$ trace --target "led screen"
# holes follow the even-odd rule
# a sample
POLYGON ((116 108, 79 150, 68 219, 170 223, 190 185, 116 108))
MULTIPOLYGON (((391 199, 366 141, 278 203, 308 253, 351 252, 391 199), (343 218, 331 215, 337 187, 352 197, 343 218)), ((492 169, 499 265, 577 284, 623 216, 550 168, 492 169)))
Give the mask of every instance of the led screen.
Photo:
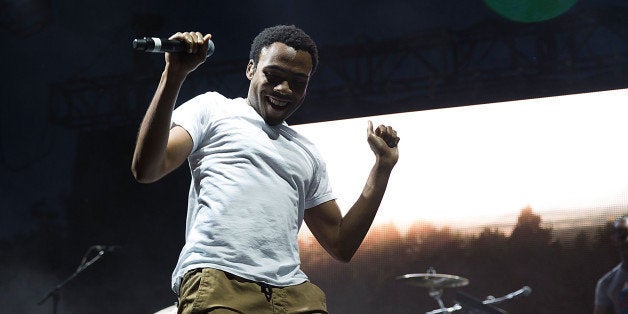
POLYGON ((344 214, 359 195, 374 159, 366 141, 367 121, 394 126, 400 137, 400 159, 391 177, 386 194, 371 230, 353 260, 346 265, 332 260, 317 243, 305 225, 300 235, 303 267, 313 281, 326 291, 330 310, 337 313, 417 313, 441 309, 425 284, 397 278, 409 274, 423 274, 432 269, 439 274, 456 276, 469 280, 465 286, 453 288, 444 287, 441 297, 445 307, 452 307, 462 299, 460 292, 482 301, 491 296, 498 298, 528 287, 533 291, 528 295, 517 295, 493 305, 513 313, 586 313, 592 311, 593 293, 596 280, 618 262, 618 257, 608 242, 607 222, 628 212, 628 105, 628 90, 609 91, 415 112, 294 126, 316 144, 326 161, 331 181, 339 204, 344 214))

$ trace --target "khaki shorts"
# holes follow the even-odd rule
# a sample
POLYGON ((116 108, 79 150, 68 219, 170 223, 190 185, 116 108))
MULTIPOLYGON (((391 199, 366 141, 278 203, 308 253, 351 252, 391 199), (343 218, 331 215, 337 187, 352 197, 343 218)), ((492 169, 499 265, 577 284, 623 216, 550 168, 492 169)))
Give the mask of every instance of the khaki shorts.
POLYGON ((222 271, 209 268, 191 270, 183 277, 180 288, 178 314, 205 313, 254 313, 327 313, 325 296, 321 289, 308 281, 295 286, 277 287, 267 285, 244 279, 222 271))

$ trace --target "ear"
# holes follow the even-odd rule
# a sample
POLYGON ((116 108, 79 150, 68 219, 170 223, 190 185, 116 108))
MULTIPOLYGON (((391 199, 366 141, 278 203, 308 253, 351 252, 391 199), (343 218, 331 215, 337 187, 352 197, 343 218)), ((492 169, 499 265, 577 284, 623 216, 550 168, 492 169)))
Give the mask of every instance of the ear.
POLYGON ((256 70, 256 67, 253 59, 250 59, 246 70, 246 77, 250 80, 252 80, 256 70))

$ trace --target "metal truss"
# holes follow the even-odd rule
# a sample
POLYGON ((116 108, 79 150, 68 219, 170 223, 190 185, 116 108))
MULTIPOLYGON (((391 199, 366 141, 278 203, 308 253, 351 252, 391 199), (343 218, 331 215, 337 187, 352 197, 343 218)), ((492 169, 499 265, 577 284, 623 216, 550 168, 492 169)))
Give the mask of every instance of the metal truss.
POLYGON ((365 115, 418 110, 580 92, 623 86, 628 86, 628 35, 627 8, 621 7, 569 15, 547 23, 515 24, 505 21, 485 21, 463 30, 435 29, 404 38, 377 41, 366 39, 359 43, 325 48, 321 56, 323 77, 315 80, 309 101, 317 107, 322 103, 336 103, 348 115, 356 110, 365 115))
MULTIPOLYGON (((628 14, 627 7, 613 7, 566 15, 545 23, 519 24, 502 20, 487 20, 462 30, 432 29, 401 38, 384 39, 358 38, 353 43, 320 47, 320 68, 313 78, 305 105, 291 119, 291 123, 304 123, 378 114, 420 110, 609 89, 628 86, 628 23, 625 18, 628 14)), ((84 78, 51 85, 50 103, 50 116, 55 123, 77 128, 105 128, 138 122, 151 98, 159 75, 140 77, 129 74, 115 76, 84 78)), ((229 96, 246 96, 248 82, 244 77, 245 61, 238 60, 212 64, 186 82, 185 88, 193 95, 210 89, 218 90, 229 96)))

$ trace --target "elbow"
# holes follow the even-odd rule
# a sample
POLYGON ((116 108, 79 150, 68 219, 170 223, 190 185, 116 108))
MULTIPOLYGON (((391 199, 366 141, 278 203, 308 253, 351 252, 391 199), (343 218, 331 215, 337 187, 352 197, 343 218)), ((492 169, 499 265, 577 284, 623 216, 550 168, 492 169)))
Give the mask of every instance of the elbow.
POLYGON ((133 163, 131 169, 131 171, 135 180, 140 183, 146 184, 156 182, 159 178, 160 177, 152 176, 150 174, 150 172, 145 170, 140 167, 135 163, 133 163))
POLYGON ((351 250, 352 251, 346 250, 334 250, 332 254, 331 255, 338 261, 344 263, 349 263, 353 257, 355 253, 355 251, 351 250))
POLYGON ((149 178, 134 174, 134 177, 135 179, 138 183, 147 184, 155 182, 157 180, 153 180, 149 179, 149 178))
POLYGON ((145 175, 140 171, 137 171, 137 169, 132 169, 132 173, 135 180, 139 183, 144 183, 144 184, 148 183, 152 183, 154 181, 152 181, 145 175))
POLYGON ((355 239, 342 239, 336 238, 335 240, 325 241, 323 247, 332 258, 337 261, 344 263, 349 263, 352 259, 360 246, 360 242, 356 243, 355 239))

